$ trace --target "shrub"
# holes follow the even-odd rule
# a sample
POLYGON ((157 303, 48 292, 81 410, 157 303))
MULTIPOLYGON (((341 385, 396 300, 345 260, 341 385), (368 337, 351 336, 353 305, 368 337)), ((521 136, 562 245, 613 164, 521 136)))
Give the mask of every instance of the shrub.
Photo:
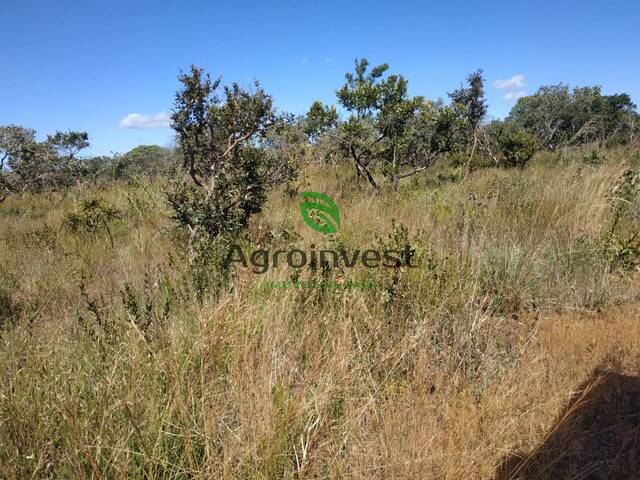
POLYGON ((65 221, 68 228, 74 232, 84 232, 95 233, 103 229, 107 232, 111 244, 113 247, 113 236, 110 228, 110 224, 121 218, 121 213, 116 207, 102 199, 96 198, 84 199, 78 208, 67 213, 65 221))
POLYGON ((499 166, 507 168, 517 167, 521 168, 525 166, 539 149, 538 143, 535 137, 521 128, 510 125, 503 122, 496 121, 491 123, 487 128, 487 132, 498 154, 496 160, 499 166))
POLYGON ((140 145, 124 154, 119 156, 115 159, 114 174, 116 178, 130 179, 139 176, 146 177, 163 174, 167 172, 172 162, 173 153, 171 150, 155 145, 140 145))
POLYGON ((178 223, 189 231, 189 249, 191 265, 198 272, 195 277, 200 297, 211 282, 203 281, 214 273, 217 280, 227 278, 227 273, 223 254, 229 242, 244 229, 252 215, 259 212, 266 198, 266 190, 270 185, 269 172, 280 173, 280 169, 274 167, 264 143, 271 128, 280 123, 269 96, 255 83, 255 92, 246 91, 236 84, 224 88, 224 101, 218 94, 220 80, 213 80, 200 69, 192 66, 190 74, 182 74, 179 79, 183 86, 176 96, 172 125, 177 134, 178 150, 183 159, 182 168, 185 176, 174 183, 168 197, 178 223))
POLYGON ((84 164, 77 159, 79 152, 89 146, 87 132, 58 132, 47 137, 46 141, 37 142, 35 130, 28 129, 17 126, 0 126, 0 192, 20 193, 67 187, 80 180, 84 170, 84 164))
POLYGON ((640 173, 630 170, 626 170, 609 194, 612 210, 612 217, 611 224, 604 238, 605 249, 608 253, 612 268, 626 272, 634 270, 640 265, 640 231, 637 224, 640 219, 640 173))

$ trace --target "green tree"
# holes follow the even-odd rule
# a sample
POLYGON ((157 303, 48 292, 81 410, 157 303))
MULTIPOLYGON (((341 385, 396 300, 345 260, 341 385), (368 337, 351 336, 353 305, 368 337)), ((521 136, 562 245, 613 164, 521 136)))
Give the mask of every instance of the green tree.
POLYGON ((486 115, 487 111, 487 107, 484 95, 484 80, 482 70, 478 70, 467 77, 467 87, 462 86, 448 94, 452 102, 452 107, 457 110, 460 117, 459 130, 461 136, 460 143, 465 146, 469 156, 466 165, 465 174, 469 172, 470 165, 479 143, 481 143, 480 131, 481 123, 486 115))
POLYGON ((85 132, 57 132, 53 135, 48 136, 45 142, 37 142, 34 130, 12 125, 0 128, 0 186, 5 192, 22 193, 28 191, 39 191, 44 189, 66 187, 80 180, 82 173, 82 163, 77 157, 78 153, 89 145, 88 136, 85 132))
POLYGON ((87 132, 78 132, 74 131, 62 132, 57 131, 54 135, 48 136, 47 143, 53 147, 57 152, 59 156, 67 162, 75 159, 79 152, 85 148, 89 147, 88 136, 87 132))
POLYGON ((16 175, 11 167, 17 165, 22 158, 28 155, 32 155, 31 151, 35 148, 36 143, 35 138, 35 131, 18 126, 12 125, 0 127, 0 188, 2 192, 1 200, 3 201, 8 193, 12 193, 18 188, 16 175))
POLYGON ((192 260, 204 268, 198 270, 195 278, 199 294, 203 295, 213 279, 220 285, 229 274, 224 265, 231 241, 246 225, 251 215, 260 211, 265 200, 268 183, 268 155, 263 145, 269 130, 280 121, 275 112, 271 98, 256 82, 252 93, 235 84, 221 88, 219 79, 213 80, 199 68, 192 66, 190 72, 179 75, 182 88, 176 93, 172 122, 177 138, 177 147, 182 159, 182 168, 186 176, 176 181, 168 197, 179 223, 189 231, 189 248, 192 260), (214 272, 207 271, 210 266, 214 272))
POLYGON ((542 86, 535 94, 518 99, 507 118, 508 122, 524 129, 535 136, 545 148, 553 150, 566 139, 569 126, 569 112, 571 101, 571 97, 568 86, 563 84, 547 86, 542 86))
POLYGON ((82 160, 83 165, 84 179, 92 181, 101 179, 105 180, 114 178, 114 168, 115 160, 113 156, 101 155, 86 158, 82 160))
POLYGON ((407 80, 402 75, 386 75, 389 65, 383 64, 368 70, 369 62, 365 59, 355 60, 355 72, 345 74, 346 83, 336 93, 339 102, 350 114, 346 121, 338 127, 335 136, 343 151, 352 161, 358 178, 365 177, 374 188, 380 187, 372 172, 375 166, 390 180, 393 187, 397 187, 399 181, 426 169, 454 147, 454 134, 458 120, 454 109, 430 102, 419 96, 409 97, 407 80))
POLYGON ((305 134, 310 143, 315 144, 325 133, 338 125, 338 114, 334 106, 325 106, 321 101, 315 101, 312 104, 303 122, 305 134))
POLYGON ((486 128, 487 137, 494 147, 494 149, 497 153, 496 163, 500 166, 507 168, 517 167, 522 168, 527 164, 539 149, 539 143, 535 136, 522 128, 507 122, 497 121, 492 121, 486 128))
POLYGON ((162 174, 167 172, 174 158, 173 152, 169 149, 156 145, 139 145, 128 152, 118 157, 115 162, 114 173, 117 178, 131 178, 139 176, 146 176, 148 177, 162 174))
POLYGON ((297 178, 308 147, 307 140, 304 130, 305 123, 302 118, 295 119, 291 116, 282 117, 282 121, 275 123, 272 128, 267 129, 261 143, 265 153, 263 168, 264 184, 265 188, 272 188, 284 183, 289 184, 297 178))
POLYGON ((223 101, 219 95, 220 80, 213 80, 198 67, 192 67, 190 73, 180 75, 179 79, 183 86, 176 96, 172 125, 177 134, 178 148, 183 160, 183 169, 189 175, 191 183, 180 182, 178 190, 169 198, 181 223, 194 231, 205 233, 213 237, 225 231, 235 232, 244 227, 250 215, 259 211, 265 197, 264 180, 261 173, 266 154, 257 143, 266 136, 267 129, 275 124, 276 117, 270 96, 265 93, 256 81, 255 92, 251 93, 234 84, 223 89, 223 101))
POLYGON ((627 143, 632 142, 637 126, 638 113, 628 94, 602 95, 600 86, 575 88, 571 90, 564 84, 541 87, 535 94, 519 99, 508 116, 507 121, 524 129, 536 137, 543 147, 553 150, 562 145, 572 145, 596 142, 601 143, 627 143))
POLYGON ((88 135, 87 132, 79 132, 75 131, 61 132, 58 131, 53 135, 48 136, 45 143, 53 150, 53 154, 50 160, 50 167, 57 171, 58 184, 63 185, 67 185, 72 181, 79 182, 82 176, 85 172, 83 162, 77 158, 80 151, 89 147, 88 135))

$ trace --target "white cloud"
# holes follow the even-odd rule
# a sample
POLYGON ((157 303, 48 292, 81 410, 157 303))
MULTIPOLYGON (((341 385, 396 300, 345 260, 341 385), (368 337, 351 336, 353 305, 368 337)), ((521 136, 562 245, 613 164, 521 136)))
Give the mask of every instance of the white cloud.
POLYGON ((527 93, 524 87, 526 86, 525 77, 523 74, 517 74, 508 79, 504 79, 496 80, 492 85, 497 89, 506 91, 503 96, 503 100, 516 100, 526 95, 527 93))
POLYGON ((494 87, 500 90, 522 90, 526 86, 524 74, 518 74, 508 79, 502 80, 498 80, 493 83, 494 87))
POLYGON ((527 94, 525 90, 515 90, 517 91, 513 91, 505 93, 502 98, 505 100, 516 100, 523 97, 527 94))
POLYGON ((170 120, 168 115, 164 112, 158 112, 153 114, 131 113, 129 114, 120 121, 120 127, 125 128, 137 128, 141 129, 166 128, 170 127, 170 120))

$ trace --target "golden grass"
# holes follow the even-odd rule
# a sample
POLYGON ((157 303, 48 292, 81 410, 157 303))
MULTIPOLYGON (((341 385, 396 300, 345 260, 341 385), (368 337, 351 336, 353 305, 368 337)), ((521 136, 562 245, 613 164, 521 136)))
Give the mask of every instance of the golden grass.
MULTIPOLYGON (((264 291, 264 283, 293 275, 284 266, 260 276, 245 268, 239 272, 233 289, 201 305, 194 301, 176 248, 160 183, 112 186, 96 192, 86 187, 66 194, 8 199, 0 208, 0 271, 5 310, 0 340, 0 478, 398 478, 491 479, 501 461, 511 453, 531 451, 544 439, 573 392, 598 366, 608 365, 628 374, 639 374, 637 286, 632 276, 611 271, 595 250, 610 221, 609 189, 631 164, 625 151, 596 169, 577 162, 559 168, 542 159, 523 172, 481 169, 460 183, 436 180, 437 171, 395 193, 374 194, 329 170, 309 170, 307 189, 327 192, 340 205, 343 223, 336 240, 350 248, 364 248, 385 241, 393 220, 404 225, 427 267, 401 273, 397 290, 391 290, 389 273, 342 272, 354 276, 367 273, 377 285, 373 291, 328 292, 285 290, 264 291), (113 247, 106 233, 72 233, 64 225, 65 214, 82 198, 98 195, 122 209, 122 220, 113 224, 113 247), (126 310, 125 284, 135 298, 137 311, 126 310)), ((263 213, 252 221, 249 237, 273 244, 324 242, 300 220, 296 199, 274 191, 263 213)))

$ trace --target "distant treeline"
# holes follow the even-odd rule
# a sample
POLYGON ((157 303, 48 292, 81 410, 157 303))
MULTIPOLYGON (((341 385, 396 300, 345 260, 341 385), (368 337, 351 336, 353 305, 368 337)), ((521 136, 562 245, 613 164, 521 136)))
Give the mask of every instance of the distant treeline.
MULTIPOLYGON (((640 127, 639 115, 628 94, 603 95, 599 86, 570 89, 566 84, 542 86, 533 94, 519 99, 506 119, 487 122, 482 70, 469 75, 466 84, 448 94, 449 102, 428 100, 421 96, 408 96, 408 81, 401 75, 389 74, 387 63, 369 69, 369 61, 356 59, 354 71, 346 74, 343 86, 336 90, 337 103, 346 114, 342 119, 336 107, 314 102, 306 115, 275 114, 270 97, 260 89, 252 94, 235 85, 226 88, 227 104, 243 99, 249 105, 244 113, 230 107, 226 115, 204 125, 203 112, 187 112, 189 119, 174 115, 173 126, 180 142, 175 149, 143 144, 124 154, 90 157, 80 155, 90 145, 87 132, 57 132, 38 142, 35 130, 13 125, 0 127, 0 200, 7 194, 68 187, 79 182, 166 174, 172 166, 182 165, 192 177, 197 163, 207 162, 203 157, 239 151, 239 144, 252 145, 244 154, 261 152, 266 184, 272 185, 295 173, 305 162, 351 162, 357 177, 379 189, 381 176, 395 187, 403 179, 426 169, 443 157, 451 159, 464 174, 487 163, 505 167, 523 167, 538 150, 590 144, 600 147, 633 143, 640 127), (191 133, 206 125, 198 144, 190 144, 191 133), (218 153, 204 147, 209 142, 227 143, 218 153), (270 111, 251 113, 251 106, 270 111)), ((192 71, 191 81, 202 81, 197 69, 192 71)), ((210 83, 211 91, 218 90, 218 80, 210 83)), ((202 108, 212 108, 213 102, 204 101, 202 108)))
POLYGON ((154 145, 141 145, 124 154, 117 154, 110 156, 81 157, 81 152, 89 146, 88 136, 87 132, 57 132, 41 142, 36 140, 36 132, 31 129, 13 125, 0 127, 0 200, 4 199, 8 193, 21 193, 64 188, 81 182, 120 179, 131 179, 141 176, 153 176, 166 174, 175 162, 175 150, 154 145))

